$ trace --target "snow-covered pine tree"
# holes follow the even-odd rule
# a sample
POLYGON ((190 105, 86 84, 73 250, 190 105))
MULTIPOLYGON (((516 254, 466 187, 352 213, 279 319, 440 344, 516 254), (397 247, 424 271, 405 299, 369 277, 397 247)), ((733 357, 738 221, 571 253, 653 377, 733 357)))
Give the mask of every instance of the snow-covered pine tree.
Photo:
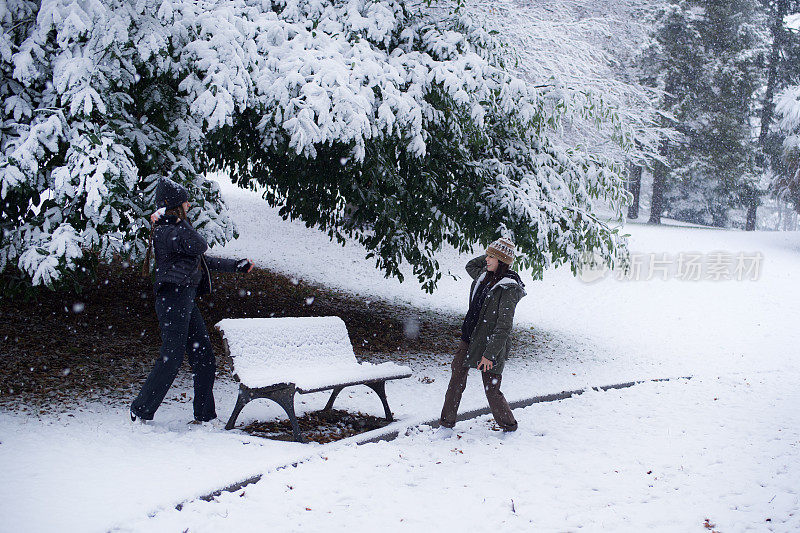
POLYGON ((213 183, 202 180, 197 165, 203 142, 200 118, 189 111, 185 96, 178 95, 181 78, 189 70, 171 55, 171 36, 185 34, 186 28, 166 24, 162 17, 147 14, 158 11, 155 5, 63 0, 36 2, 10 0, 0 3, 0 19, 3 31, 0 41, 0 95, 3 101, 0 146, 0 191, 3 233, 0 237, 0 271, 21 272, 34 285, 52 285, 91 256, 107 261, 117 254, 141 258, 147 239, 154 184, 159 175, 168 175, 190 187, 196 206, 192 211, 196 224, 211 242, 225 242, 234 233, 213 183))
POLYGON ((139 0, 135 1, 47 0, 38 3, 10 0, 0 3, 2 124, 0 186, 3 203, 0 269, 21 271, 34 284, 53 284, 89 253, 107 259, 116 253, 138 260, 145 246, 154 180, 164 174, 189 186, 196 206, 190 215, 213 244, 231 239, 235 233, 213 182, 203 180, 203 172, 224 167, 241 186, 256 182, 267 185, 267 200, 288 217, 299 218, 341 240, 353 237, 364 244, 387 274, 400 277, 399 264, 408 260, 425 288, 432 291, 440 275, 434 254, 445 241, 464 251, 477 242, 485 245, 500 232, 517 240, 523 264, 541 273, 548 265, 567 262, 577 269, 588 250, 609 264, 625 246, 616 229, 594 216, 595 201, 609 202, 619 218, 626 194, 616 166, 592 154, 551 143, 550 134, 570 112, 611 124, 621 145, 629 146, 633 139, 609 107, 568 107, 556 85, 540 88, 508 72, 504 43, 458 9, 432 9, 427 2, 413 3, 388 0, 139 0))
POLYGON ((665 209, 674 217, 692 222, 725 226, 730 208, 744 205, 749 198, 745 191, 757 189, 758 174, 755 163, 756 144, 750 122, 754 114, 756 90, 760 87, 763 74, 759 62, 766 50, 765 22, 753 3, 745 0, 674 0, 662 9, 653 47, 647 57, 651 80, 664 90, 663 110, 676 121, 676 129, 684 135, 683 144, 670 143, 663 151, 672 169, 659 173, 653 185, 662 189, 665 209))
POLYGON ((791 202, 795 210, 800 212, 800 143, 798 135, 800 131, 800 86, 795 84, 800 77, 800 32, 796 27, 788 28, 784 23, 786 13, 797 14, 800 9, 800 3, 796 0, 762 0, 769 8, 774 21, 772 28, 773 40, 773 57, 770 58, 769 85, 767 89, 767 97, 771 88, 776 100, 774 108, 765 105, 761 115, 769 118, 773 110, 776 116, 777 128, 771 129, 762 125, 762 143, 772 171, 772 182, 769 190, 776 198, 779 204, 784 201, 791 202))
POLYGON ((784 136, 783 145, 785 167, 782 172, 777 173, 774 185, 776 194, 780 200, 786 200, 792 202, 795 210, 800 212, 800 85, 793 85, 782 92, 778 99, 776 106, 776 112, 780 117, 779 127, 784 136))

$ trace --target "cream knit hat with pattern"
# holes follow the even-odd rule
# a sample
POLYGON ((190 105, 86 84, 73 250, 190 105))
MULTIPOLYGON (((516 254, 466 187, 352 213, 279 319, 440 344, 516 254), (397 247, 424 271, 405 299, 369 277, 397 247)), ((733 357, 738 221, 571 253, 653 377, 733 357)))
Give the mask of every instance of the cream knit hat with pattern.
POLYGON ((489 245, 486 251, 487 256, 496 258, 500 261, 509 265, 511 265, 514 259, 515 251, 515 245, 509 238, 500 238, 489 245))

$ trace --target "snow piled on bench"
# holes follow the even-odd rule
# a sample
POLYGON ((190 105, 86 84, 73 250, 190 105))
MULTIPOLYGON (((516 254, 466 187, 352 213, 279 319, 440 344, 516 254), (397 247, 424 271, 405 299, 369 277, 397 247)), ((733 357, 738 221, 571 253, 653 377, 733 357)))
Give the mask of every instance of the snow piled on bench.
POLYGON ((233 360, 235 374, 244 385, 251 388, 258 388, 283 383, 294 383, 300 391, 313 391, 337 385, 370 380, 390 379, 410 376, 410 368, 389 362, 380 364, 360 363, 356 360, 344 321, 336 316, 321 317, 300 317, 224 319, 216 325, 223 333, 233 360))

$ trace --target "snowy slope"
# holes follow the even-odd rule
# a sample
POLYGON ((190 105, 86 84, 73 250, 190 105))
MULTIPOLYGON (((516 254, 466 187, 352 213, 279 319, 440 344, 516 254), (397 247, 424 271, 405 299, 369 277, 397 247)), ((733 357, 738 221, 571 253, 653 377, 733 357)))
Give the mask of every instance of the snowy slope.
MULTIPOLYGON (((637 253, 677 256, 681 252, 711 253, 722 250, 733 254, 762 252, 761 273, 758 281, 681 281, 676 279, 643 281, 618 281, 612 278, 589 284, 574 278, 566 267, 547 272, 543 281, 534 281, 525 273, 521 273, 529 294, 519 302, 514 321, 519 328, 533 327, 536 333, 572 343, 558 348, 572 353, 574 363, 580 360, 602 364, 609 372, 597 369, 602 376, 642 377, 753 368, 777 368, 794 363, 787 352, 800 338, 795 322, 800 313, 800 233, 747 232, 631 224, 624 229, 631 234, 631 250, 637 253)), ((423 308, 465 314, 470 281, 463 268, 469 258, 447 248, 437 257, 445 274, 435 295, 424 294, 409 270, 403 283, 385 277, 364 259, 365 251, 355 243, 342 246, 331 242, 324 233, 307 229, 303 223, 284 221, 253 192, 240 190, 219 178, 240 229, 241 237, 218 252, 232 257, 249 256, 260 265, 310 282, 335 287, 369 298, 382 298, 423 308)))
MULTIPOLYGON (((787 513, 797 510, 796 399, 800 264, 800 239, 796 233, 747 233, 706 229, 629 225, 633 251, 649 253, 710 252, 762 252, 762 272, 758 281, 603 281, 585 284, 559 268, 535 283, 523 272, 529 295, 518 304, 516 328, 535 337, 532 351, 516 351, 507 366, 502 387, 510 400, 561 390, 644 378, 693 375, 703 379, 644 386, 531 407, 518 413, 521 433, 499 443, 484 420, 464 425, 458 443, 434 444, 424 432, 395 442, 337 451, 322 460, 267 476, 234 505, 224 496, 225 511, 211 504, 195 504, 187 512, 158 515, 155 522, 136 522, 150 513, 293 460, 316 449, 291 443, 267 442, 241 434, 186 427, 191 408, 180 395, 191 390, 187 381, 176 385, 152 427, 129 426, 125 408, 92 403, 73 416, 34 418, 0 412, 1 531, 91 531, 112 528, 143 530, 230 529, 214 513, 230 513, 230 523, 251 531, 265 521, 283 520, 284 530, 316 531, 358 517, 367 525, 378 516, 368 514, 376 501, 385 502, 382 515, 398 528, 411 519, 444 526, 443 517, 458 512, 457 523, 470 523, 478 530, 493 527, 495 516, 511 527, 538 525, 545 530, 575 529, 580 524, 595 532, 608 524, 634 530, 643 523, 662 531, 679 519, 678 529, 695 528, 706 513, 727 532, 766 527, 770 513, 787 521, 774 530, 783 532, 797 525, 787 513), (347 490, 333 479, 365 479, 347 490), (640 472, 644 468, 664 474, 655 482, 640 472), (290 507, 286 516, 274 511, 283 501, 290 507), (303 490, 285 492, 293 479, 303 490), (510 497, 519 505, 510 515, 510 497), (502 470, 513 457, 514 469, 502 470)), ((240 239, 212 253, 253 258, 257 264, 310 282, 347 290, 367 299, 382 298, 442 312, 464 314, 470 281, 462 269, 469 258, 446 249, 437 259, 459 279, 445 277, 434 295, 423 294, 410 275, 404 284, 382 276, 357 245, 340 246, 302 223, 284 221, 255 193, 221 184, 239 228, 240 239)), ((437 415, 446 385, 448 367, 419 353, 412 378, 387 385, 389 401, 398 418, 437 415)), ((363 386, 345 391, 339 399, 343 408, 381 414, 380 401, 363 386)), ((216 386, 219 416, 226 418, 235 400, 235 384, 221 380, 216 386)), ((276 406, 258 402, 244 410, 239 423, 281 415, 276 406)), ((486 405, 477 375, 471 377, 462 405, 464 409, 486 405)), ((326 395, 309 395, 298 410, 322 408, 326 395)))

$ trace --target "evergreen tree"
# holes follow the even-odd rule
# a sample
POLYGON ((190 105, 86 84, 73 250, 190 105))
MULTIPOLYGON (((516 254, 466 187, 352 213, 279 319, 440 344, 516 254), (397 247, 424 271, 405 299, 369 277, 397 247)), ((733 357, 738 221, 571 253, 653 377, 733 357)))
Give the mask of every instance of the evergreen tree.
POLYGON ((668 174, 662 171, 653 186, 663 190, 664 205, 658 206, 674 217, 692 222, 726 226, 730 208, 743 205, 747 198, 746 191, 757 187, 756 147, 751 126, 755 92, 760 87, 762 72, 760 65, 764 50, 763 20, 751 1, 742 0, 675 0, 661 12, 654 46, 649 55, 651 77, 664 91, 663 110, 676 121, 676 128, 683 136, 682 144, 671 143, 662 150, 670 167, 668 174))
POLYGON ((772 39, 772 46, 767 68, 768 81, 763 100, 759 141, 765 166, 771 171, 772 180, 769 184, 769 191, 778 198, 791 201, 796 210, 800 211, 800 178, 797 174, 797 154, 796 141, 797 123, 794 110, 797 105, 797 89, 794 85, 800 80, 800 42, 797 29, 791 30, 785 26, 786 15, 800 11, 800 3, 796 0, 761 0, 770 15, 770 28, 772 39))
MULTIPOLYGON (((703 62, 696 45, 699 39, 695 22, 697 14, 686 1, 673 1, 656 11, 652 44, 642 53, 640 70, 644 83, 659 90, 661 95, 659 105, 662 112, 661 122, 663 127, 681 126, 680 116, 683 103, 697 93, 695 72, 699 70, 703 62)), ((679 138, 661 140, 659 148, 659 156, 654 162, 651 201, 650 223, 659 224, 662 216, 669 207, 668 202, 673 185, 667 162, 675 147, 680 142, 686 141, 682 134, 679 138)))
POLYGON ((551 143, 550 136, 571 113, 610 125, 623 148, 633 143, 614 111, 587 98, 585 107, 568 104, 557 85, 539 87, 512 74, 506 66, 511 59, 501 39, 460 11, 458 4, 377 0, 151 0, 98 2, 93 0, 7 0, 0 4, 0 93, 3 97, 0 149, 0 224, 0 271, 22 273, 31 283, 51 285, 78 267, 87 254, 107 259, 117 254, 137 260, 146 246, 154 181, 163 174, 190 186, 195 206, 189 216, 213 245, 236 235, 215 185, 202 177, 207 170, 226 169, 242 187, 256 181, 267 186, 267 200, 286 217, 299 218, 342 242, 353 238, 364 244, 387 275, 402 277, 398 265, 407 260, 426 289, 433 290, 440 274, 434 254, 445 241, 464 251, 504 234, 518 243, 522 263, 540 275, 546 266, 567 262, 577 271, 588 250, 612 265, 625 244, 615 228, 594 216, 595 201, 610 202, 619 217, 627 195, 617 166, 585 151, 551 143))

